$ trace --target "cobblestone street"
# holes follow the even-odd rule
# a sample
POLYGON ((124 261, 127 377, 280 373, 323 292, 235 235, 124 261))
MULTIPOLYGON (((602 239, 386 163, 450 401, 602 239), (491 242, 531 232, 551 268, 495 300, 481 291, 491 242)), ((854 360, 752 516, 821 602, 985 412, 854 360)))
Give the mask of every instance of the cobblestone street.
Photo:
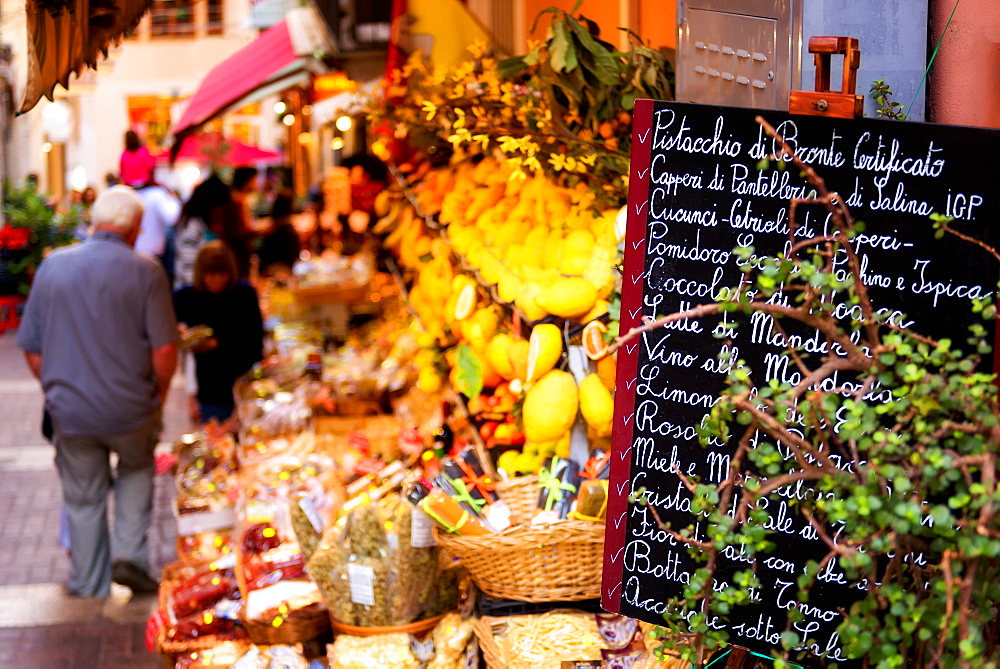
MULTIPOLYGON (((0 667, 15 669, 114 669, 163 667, 158 656, 147 651, 145 643, 145 621, 156 606, 155 596, 133 597, 127 588, 115 585, 108 599, 75 599, 64 595, 69 560, 59 541, 61 491, 53 460, 54 449, 40 433, 43 399, 39 383, 32 377, 10 331, 0 334, 0 667)), ((174 558, 176 533, 170 506, 173 494, 170 476, 157 477, 153 525, 150 536, 151 555, 155 572, 174 558)), ((189 429, 180 375, 174 381, 165 409, 160 448, 168 448, 172 440, 189 429)))

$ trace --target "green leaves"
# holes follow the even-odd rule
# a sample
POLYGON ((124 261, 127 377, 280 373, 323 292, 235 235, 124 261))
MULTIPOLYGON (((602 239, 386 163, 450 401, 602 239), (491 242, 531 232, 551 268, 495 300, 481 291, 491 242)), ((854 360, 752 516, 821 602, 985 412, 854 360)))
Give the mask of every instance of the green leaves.
POLYGON ((462 344, 457 347, 456 363, 459 371, 457 377, 457 385, 456 390, 470 399, 479 395, 483 388, 483 364, 469 346, 462 344))
POLYGON ((588 29, 576 21, 566 21, 582 47, 592 57, 593 67, 591 71, 598 81, 606 85, 614 85, 621 82, 622 74, 622 61, 601 45, 592 37, 588 29))

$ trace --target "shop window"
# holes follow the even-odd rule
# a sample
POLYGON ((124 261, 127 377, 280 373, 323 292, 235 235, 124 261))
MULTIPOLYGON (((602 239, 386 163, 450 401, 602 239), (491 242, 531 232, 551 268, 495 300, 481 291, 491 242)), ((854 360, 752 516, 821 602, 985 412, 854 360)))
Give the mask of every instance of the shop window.
POLYGON ((224 34, 224 27, 223 0, 208 0, 208 19, 207 34, 212 35, 220 35, 224 34))
POLYGON ((151 24, 151 38, 189 38, 195 35, 195 21, 193 8, 194 0, 153 0, 150 10, 151 24))
POLYGON ((170 107, 183 99, 163 96, 130 96, 127 101, 130 127, 137 131, 151 151, 160 150, 171 126, 171 118, 170 107))

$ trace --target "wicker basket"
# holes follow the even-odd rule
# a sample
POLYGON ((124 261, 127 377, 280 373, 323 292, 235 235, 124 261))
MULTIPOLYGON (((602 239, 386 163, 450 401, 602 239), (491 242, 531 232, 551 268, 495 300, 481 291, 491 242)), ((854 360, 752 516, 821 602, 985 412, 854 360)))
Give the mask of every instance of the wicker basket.
POLYGON ((293 644, 308 641, 329 634, 331 629, 330 619, 326 608, 316 604, 300 610, 294 611, 276 627, 269 621, 246 619, 241 612, 239 620, 252 641, 259 645, 293 644))
POLYGON ((406 633, 421 638, 433 630, 439 622, 443 619, 445 614, 403 625, 368 627, 345 624, 335 620, 331 620, 333 630, 335 634, 344 634, 352 636, 367 637, 395 633, 406 633))
POLYGON ((483 616, 475 622, 474 631, 488 669, 506 669, 507 665, 502 651, 496 641, 496 636, 505 624, 505 619, 487 616, 483 616))
POLYGON ((399 440, 400 426, 398 420, 393 415, 377 415, 375 416, 333 416, 315 417, 314 422, 314 429, 320 443, 335 453, 340 448, 346 447, 349 435, 356 432, 361 433, 371 444, 371 456, 382 456, 387 462, 399 457, 399 440))
POLYGON ((550 525, 524 525, 511 527, 499 533, 478 537, 458 537, 435 531, 439 542, 467 568, 476 586, 488 596, 528 602, 575 601, 600 597, 603 556, 604 524, 591 522, 567 520, 550 525))
POLYGON ((235 633, 220 635, 211 635, 199 638, 180 641, 167 640, 167 633, 170 625, 165 625, 157 632, 156 645, 156 650, 161 657, 165 668, 174 669, 178 656, 198 651, 211 649, 225 642, 245 643, 249 649, 250 643, 245 632, 238 628, 235 633))
POLYGON ((538 504, 539 488, 537 475, 519 477, 496 484, 496 492, 511 510, 511 524, 518 525, 530 523, 538 504))

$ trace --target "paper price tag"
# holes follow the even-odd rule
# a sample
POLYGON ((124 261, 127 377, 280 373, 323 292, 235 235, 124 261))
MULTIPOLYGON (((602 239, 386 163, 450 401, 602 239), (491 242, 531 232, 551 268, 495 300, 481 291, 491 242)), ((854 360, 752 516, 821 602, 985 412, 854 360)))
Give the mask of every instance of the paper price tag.
POLYGON ((351 600, 355 603, 370 606, 375 605, 374 588, 374 572, 372 568, 366 566, 354 564, 348 564, 348 574, 351 596, 351 600))
POLYGON ((411 516, 411 535, 410 546, 416 548, 434 547, 437 543, 433 533, 434 523, 421 509, 414 509, 411 516))
POLYGON ((317 534, 322 534, 324 530, 324 521, 315 504, 312 498, 308 496, 304 496, 298 500, 301 509, 305 514, 312 525, 317 534))

